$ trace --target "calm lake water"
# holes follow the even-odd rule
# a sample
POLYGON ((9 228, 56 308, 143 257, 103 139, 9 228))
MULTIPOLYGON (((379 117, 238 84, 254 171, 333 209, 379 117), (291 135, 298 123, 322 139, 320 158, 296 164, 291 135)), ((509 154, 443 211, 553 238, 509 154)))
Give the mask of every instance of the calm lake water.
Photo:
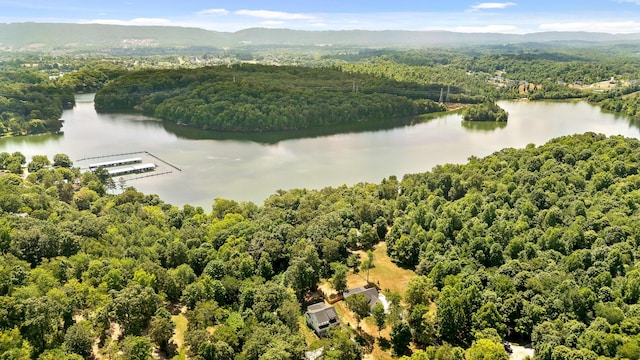
POLYGON ((156 173, 172 171, 163 175, 127 181, 127 185, 146 193, 157 193, 164 201, 180 206, 186 204, 198 205, 209 211, 214 198, 220 197, 240 201, 252 201, 258 204, 279 189, 304 188, 319 188, 364 182, 378 183, 387 176, 427 171, 437 164, 465 162, 471 155, 482 157, 505 147, 521 148, 530 143, 540 145, 555 137, 591 131, 606 134, 640 138, 640 129, 626 118, 603 112, 584 102, 500 102, 501 106, 511 114, 507 126, 493 126, 486 124, 470 127, 462 124, 460 115, 449 114, 416 124, 384 130, 358 132, 284 140, 273 143, 244 139, 232 134, 190 131, 168 126, 157 120, 140 116, 123 114, 111 115, 95 113, 91 95, 80 95, 75 108, 64 112, 64 135, 45 135, 0 139, 0 151, 20 151, 29 158, 37 154, 48 155, 51 160, 56 153, 67 153, 78 167, 86 167, 91 163, 110 159, 78 160, 90 157, 142 151, 147 151, 183 170, 178 171, 145 154, 138 155, 159 165, 156 173))

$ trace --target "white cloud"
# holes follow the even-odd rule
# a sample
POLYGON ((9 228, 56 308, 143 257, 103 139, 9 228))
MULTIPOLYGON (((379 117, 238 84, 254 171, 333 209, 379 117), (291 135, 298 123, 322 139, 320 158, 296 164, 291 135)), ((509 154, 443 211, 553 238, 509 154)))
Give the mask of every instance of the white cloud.
POLYGON ((316 18, 311 15, 300 13, 291 13, 275 11, 263 10, 239 10, 234 13, 241 15, 260 18, 265 19, 293 20, 312 20, 316 18))
POLYGON ((271 26, 276 25, 280 25, 284 24, 284 21, 276 20, 270 20, 262 22, 263 25, 269 25, 271 26))
POLYGON ((317 23, 313 23, 309 24, 309 26, 317 28, 327 27, 328 25, 328 24, 320 22, 315 22, 317 23))
POLYGON ((512 25, 487 25, 485 26, 461 26, 453 28, 452 31, 458 32, 473 33, 508 33, 512 34, 519 33, 523 33, 523 31, 517 27, 512 25))
POLYGON ((110 19, 96 19, 87 21, 87 23, 99 24, 114 25, 127 25, 150 26, 169 26, 173 25, 172 21, 168 19, 158 18, 136 18, 128 20, 110 19))
POLYGON ((543 24, 539 26, 540 29, 546 31, 586 31, 593 32, 616 33, 635 33, 640 32, 640 22, 628 20, 630 21, 610 22, 587 21, 583 22, 553 23, 543 24))
POLYGON ((617 0, 618 3, 631 3, 635 4, 640 5, 640 0, 617 0))
POLYGON ((516 3, 512 2, 502 2, 504 3, 496 2, 487 2, 485 3, 480 3, 472 6, 471 9, 472 11, 476 11, 494 9, 503 9, 508 7, 517 5, 516 3))
POLYGON ((229 14, 229 11, 225 9, 217 8, 213 8, 215 9, 207 9, 199 11, 195 14, 200 15, 224 15, 229 14))

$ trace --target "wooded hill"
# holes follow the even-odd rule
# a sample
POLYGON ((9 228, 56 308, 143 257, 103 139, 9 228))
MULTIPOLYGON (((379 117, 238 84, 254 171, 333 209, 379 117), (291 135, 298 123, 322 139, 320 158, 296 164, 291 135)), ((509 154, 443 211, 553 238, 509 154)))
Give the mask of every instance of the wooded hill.
MULTIPOLYGON (((168 121, 205 129, 241 131, 295 130, 343 124, 387 122, 400 118, 408 118, 420 114, 445 110, 443 105, 425 97, 439 97, 441 86, 402 82, 366 74, 345 73, 336 68, 283 67, 245 64, 227 67, 211 67, 189 70, 153 70, 133 72, 108 83, 95 95, 95 107, 98 112, 125 112, 136 111, 168 121)), ((459 88, 453 88, 452 92, 460 92, 459 88)))
MULTIPOLYGON (((370 249, 377 241, 385 241, 391 259, 419 274, 410 281, 403 296, 388 294, 393 306, 383 320, 390 329, 391 349, 395 355, 408 354, 410 341, 418 349, 411 359, 464 358, 465 352, 507 360, 500 338, 534 342, 537 360, 640 358, 640 251, 640 140, 589 133, 555 139, 543 146, 502 150, 483 159, 472 157, 466 165, 441 165, 429 172, 386 179, 380 183, 311 190, 278 191, 261 205, 216 199, 210 213, 188 205, 181 209, 130 188, 118 195, 107 195, 100 174, 79 173, 63 155, 57 155, 52 169, 42 156, 27 163, 32 173, 24 180, 13 174, 0 176, 0 354, 1 358, 78 359, 94 352, 110 358, 147 359, 153 346, 172 355, 173 316, 186 305, 184 343, 179 350, 197 359, 301 359, 307 347, 300 331, 304 294, 315 288, 321 278, 333 278, 335 287, 345 266, 358 267, 358 262, 347 250, 370 249), (94 338, 99 339, 97 350, 92 350, 94 338), (117 324, 123 333, 114 333, 117 324)), ((358 359, 374 340, 343 327, 311 347, 324 347, 325 359, 358 359)))
POLYGON ((72 108, 75 101, 72 89, 59 87, 49 81, 46 75, 33 71, 0 65, 0 136, 9 135, 25 135, 59 131, 62 126, 60 119, 64 108, 72 108))
POLYGON ((633 42, 639 40, 639 34, 613 34, 580 32, 543 32, 520 35, 514 34, 487 33, 483 34, 442 31, 372 31, 355 30, 335 31, 306 31, 283 29, 252 28, 230 33, 191 28, 160 26, 130 26, 90 24, 36 23, 0 24, 0 49, 15 50, 54 50, 58 51, 93 50, 104 50, 112 48, 210 47, 208 48, 264 46, 308 46, 337 47, 343 46, 360 47, 416 47, 486 45, 490 44, 501 45, 512 43, 556 43, 588 45, 603 42, 633 42))

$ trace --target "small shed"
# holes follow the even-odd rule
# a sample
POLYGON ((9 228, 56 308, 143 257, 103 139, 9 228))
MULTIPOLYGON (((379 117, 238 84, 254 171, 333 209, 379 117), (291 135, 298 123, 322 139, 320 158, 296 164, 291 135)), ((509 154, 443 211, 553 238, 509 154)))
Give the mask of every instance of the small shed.
POLYGON ((322 303, 318 303, 308 306, 305 315, 305 319, 308 326, 314 330, 319 337, 323 337, 327 335, 327 328, 338 326, 341 323, 333 306, 322 303))

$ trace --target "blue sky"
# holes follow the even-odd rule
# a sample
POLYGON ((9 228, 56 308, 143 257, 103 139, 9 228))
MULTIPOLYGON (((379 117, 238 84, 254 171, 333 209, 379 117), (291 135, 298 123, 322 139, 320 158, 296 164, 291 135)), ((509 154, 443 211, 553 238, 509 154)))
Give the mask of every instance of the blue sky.
POLYGON ((286 28, 308 30, 334 30, 355 29, 378 30, 446 30, 468 32, 526 33, 544 31, 591 31, 617 33, 640 33, 640 0, 533 0, 493 1, 489 2, 458 0, 368 0, 262 1, 224 0, 220 1, 164 0, 146 1, 124 0, 0 0, 0 22, 60 22, 141 25, 166 25, 196 27, 220 31, 235 31, 252 27, 286 28))

